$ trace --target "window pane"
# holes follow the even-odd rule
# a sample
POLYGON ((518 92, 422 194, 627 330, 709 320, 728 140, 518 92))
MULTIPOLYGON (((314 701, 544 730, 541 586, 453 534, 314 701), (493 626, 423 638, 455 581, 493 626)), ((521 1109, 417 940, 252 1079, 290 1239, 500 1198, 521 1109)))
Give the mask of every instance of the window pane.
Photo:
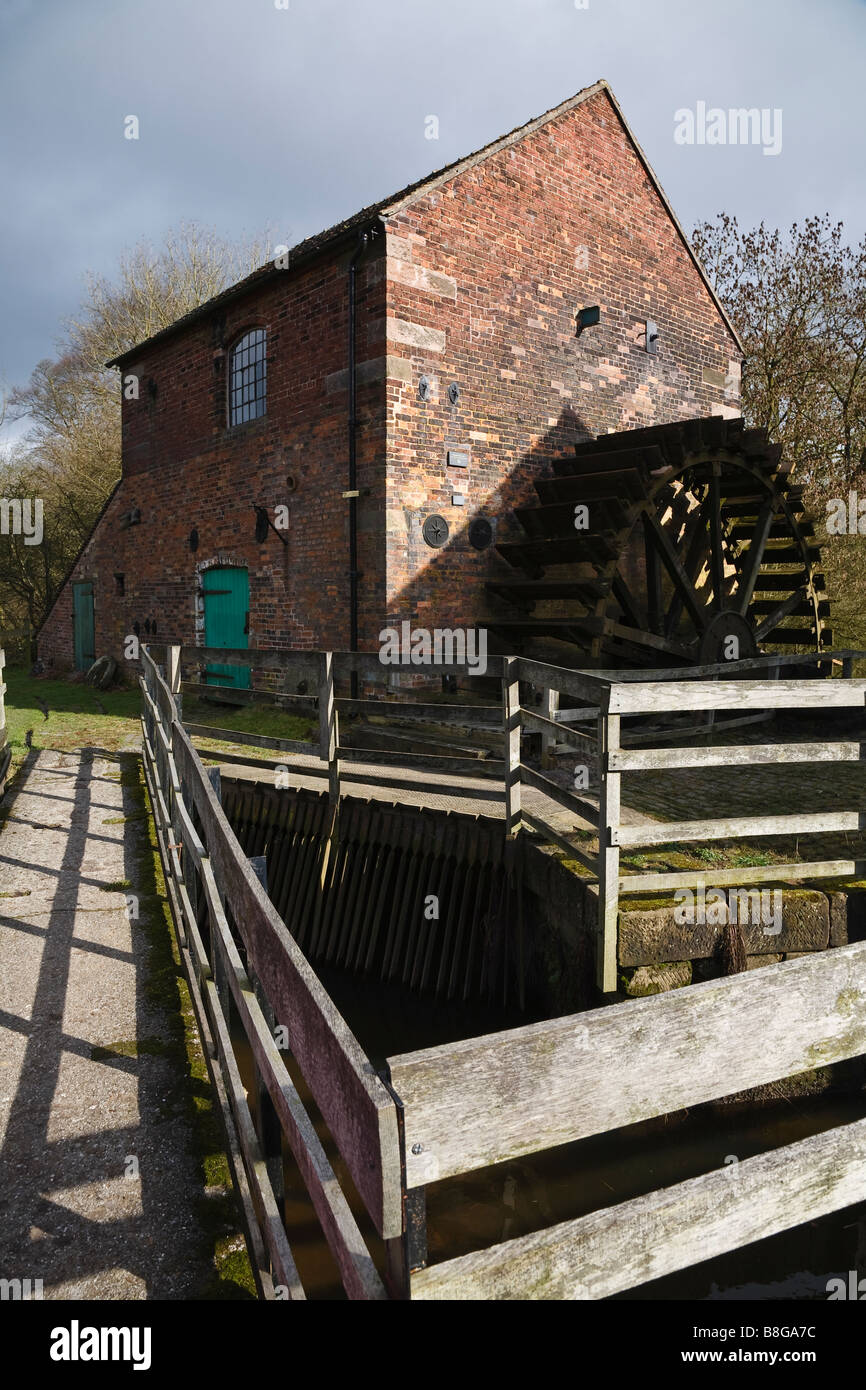
POLYGON ((229 424, 234 425, 263 416, 266 412, 266 330, 255 329, 244 335, 233 348, 230 361, 229 402, 229 424))

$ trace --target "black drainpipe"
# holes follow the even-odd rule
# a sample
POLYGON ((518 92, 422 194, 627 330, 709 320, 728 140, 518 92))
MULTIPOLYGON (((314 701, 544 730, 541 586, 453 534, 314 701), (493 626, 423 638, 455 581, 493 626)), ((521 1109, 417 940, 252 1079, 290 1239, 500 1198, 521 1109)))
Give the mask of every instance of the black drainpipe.
MULTIPOLYGON (((359 234, 358 242, 349 265, 348 294, 348 383, 349 397, 348 420, 348 459, 349 546, 350 651, 355 652, 358 648, 358 591, 357 546, 357 472, 356 439, 357 420, 356 413, 356 354, 355 350, 356 308, 356 268, 369 239, 369 232, 364 231, 359 234)), ((358 699, 358 681, 357 672, 353 671, 351 675, 351 698, 358 699)))

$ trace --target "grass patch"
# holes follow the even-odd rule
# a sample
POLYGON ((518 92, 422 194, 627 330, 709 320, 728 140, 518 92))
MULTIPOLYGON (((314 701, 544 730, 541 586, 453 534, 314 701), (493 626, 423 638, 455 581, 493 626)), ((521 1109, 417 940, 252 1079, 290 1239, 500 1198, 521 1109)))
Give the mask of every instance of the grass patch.
MULTIPOLYGON (((296 715, 276 706, 265 705, 234 707, 207 701, 198 696, 184 695, 183 700, 183 716, 186 723, 211 726, 216 729, 296 741, 309 742, 317 739, 317 723, 310 718, 296 715)), ((196 746, 210 752, 237 751, 241 748, 252 756, 280 758, 279 750, 247 744, 238 745, 226 740, 206 738, 195 735, 196 746)))
POLYGON ((32 749, 37 750, 48 748, 66 752, 90 745, 111 752, 118 751, 140 738, 141 695, 137 687, 95 692, 88 684, 66 680, 30 677, 23 668, 7 667, 4 674, 7 687, 5 699, 8 735, 12 751, 12 773, 16 771, 27 756, 26 733, 32 729, 32 749), (48 708, 48 719, 41 705, 48 708))

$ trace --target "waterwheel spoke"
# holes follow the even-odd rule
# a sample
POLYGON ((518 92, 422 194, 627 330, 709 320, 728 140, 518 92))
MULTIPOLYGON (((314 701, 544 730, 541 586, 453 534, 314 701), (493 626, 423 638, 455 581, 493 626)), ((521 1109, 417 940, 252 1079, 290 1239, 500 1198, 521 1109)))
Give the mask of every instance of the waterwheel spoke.
POLYGON ((619 623, 611 622, 607 629, 611 634, 621 640, 668 654, 689 662, 693 657, 690 648, 669 638, 650 633, 643 628, 634 627, 619 623))
POLYGON ((758 515, 755 532, 749 548, 744 576, 737 591, 738 610, 741 616, 745 617, 753 596, 773 520, 776 507, 775 497, 771 495, 763 505, 758 515))
POLYGON ((702 633, 708 625, 707 614, 687 573, 668 536, 653 513, 647 511, 644 515, 645 532, 648 539, 652 544, 647 547, 648 551, 655 550, 663 563, 688 612, 698 631, 702 633))
MULTIPOLYGON (((650 527, 650 514, 646 511, 643 515, 648 619, 648 626, 653 633, 660 634, 662 629, 663 605, 661 575, 661 569, 657 547, 652 543, 650 527)), ((655 516, 651 519, 655 523, 655 516)))
POLYGON ((713 606, 717 612, 721 611, 724 598, 723 588, 724 584, 724 567, 720 483, 720 464, 715 462, 713 468, 709 491, 711 550, 710 560, 713 597, 713 606))
POLYGON ((646 615, 641 606, 637 601, 625 579, 620 575, 615 575, 611 585, 611 591, 628 623, 632 626, 645 629, 647 625, 646 615))
POLYGON ((774 608, 760 623, 756 625, 755 632, 756 639, 760 641, 779 624, 782 620, 793 612, 807 596, 807 588, 803 586, 796 590, 785 600, 774 608))
MULTIPOLYGON (((694 584, 702 566, 709 545, 707 520, 704 511, 706 504, 705 497, 695 510, 694 523, 684 562, 684 567, 689 580, 694 584)), ((672 637, 678 625, 683 606, 683 600, 679 591, 675 590, 665 619, 664 630, 665 637, 672 637)))

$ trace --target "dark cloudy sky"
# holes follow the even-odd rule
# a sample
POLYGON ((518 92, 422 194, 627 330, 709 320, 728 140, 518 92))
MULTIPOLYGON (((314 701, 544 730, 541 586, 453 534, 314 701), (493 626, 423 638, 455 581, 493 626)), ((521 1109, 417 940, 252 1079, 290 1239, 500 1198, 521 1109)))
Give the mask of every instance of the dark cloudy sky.
POLYGON ((232 237, 271 228, 277 241, 293 243, 537 115, 602 76, 608 79, 686 229, 724 209, 749 225, 764 219, 777 226, 819 211, 844 219, 852 241, 866 233, 863 106, 866 65, 866 0, 587 0, 450 0, 289 0, 285 10, 274 0, 0 0, 0 383, 23 384, 38 359, 49 354, 61 319, 78 304, 87 270, 110 271, 122 249, 186 220, 196 220, 232 237), (683 146, 673 141, 675 110, 710 106, 782 109, 781 154, 766 157, 759 147, 683 146), (124 139, 124 117, 139 116, 140 140, 124 139), (439 117, 439 141, 425 139, 425 117, 439 117))

